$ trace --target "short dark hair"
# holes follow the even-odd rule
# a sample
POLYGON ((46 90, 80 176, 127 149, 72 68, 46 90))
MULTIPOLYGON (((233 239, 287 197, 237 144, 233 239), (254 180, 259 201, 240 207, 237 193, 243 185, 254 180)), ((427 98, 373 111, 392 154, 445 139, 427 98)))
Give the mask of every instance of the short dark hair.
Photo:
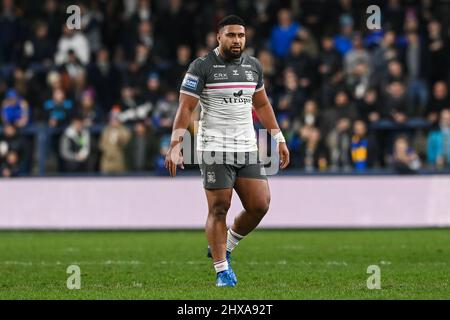
POLYGON ((245 23, 243 19, 236 15, 229 15, 225 17, 218 23, 218 28, 219 30, 228 25, 240 25, 245 27, 245 23))

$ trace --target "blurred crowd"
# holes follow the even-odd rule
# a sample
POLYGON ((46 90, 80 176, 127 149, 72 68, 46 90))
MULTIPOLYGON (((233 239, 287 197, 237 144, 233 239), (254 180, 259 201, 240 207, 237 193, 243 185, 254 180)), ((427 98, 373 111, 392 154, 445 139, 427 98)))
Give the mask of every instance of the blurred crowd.
MULTIPOLYGON (((291 167, 312 171, 362 171, 372 168, 391 168, 404 173, 414 172, 423 167, 440 169, 450 166, 450 37, 450 3, 436 0, 389 0, 385 1, 345 0, 299 0, 283 1, 261 0, 118 0, 60 1, 2 0, 0 11, 0 90, 1 112, 0 139, 0 170, 3 177, 35 174, 38 160, 44 158, 47 172, 59 173, 84 172, 119 173, 138 171, 164 171, 164 156, 170 141, 171 128, 178 105, 178 90, 189 63, 216 47, 216 25, 226 14, 238 14, 247 22, 247 42, 246 51, 260 60, 264 70, 265 87, 290 148, 292 157, 291 167), (66 7, 75 3, 81 7, 81 30, 70 30, 66 25, 66 7), (382 29, 368 30, 366 8, 373 4, 380 5, 382 29)), ((262 127, 254 114, 255 129, 262 127)), ((196 128, 193 124, 190 129, 193 134, 196 128)))

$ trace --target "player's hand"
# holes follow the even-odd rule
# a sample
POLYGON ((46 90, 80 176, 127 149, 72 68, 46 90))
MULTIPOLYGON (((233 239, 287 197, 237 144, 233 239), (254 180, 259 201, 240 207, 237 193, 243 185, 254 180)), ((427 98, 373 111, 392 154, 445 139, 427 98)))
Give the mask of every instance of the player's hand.
POLYGON ((278 147, 279 156, 280 162, 280 167, 281 169, 285 169, 288 165, 290 161, 290 156, 289 151, 285 142, 280 142, 277 147, 278 147))
POLYGON ((168 169, 171 177, 175 177, 176 175, 177 166, 179 165, 181 169, 184 169, 183 161, 183 157, 181 151, 181 142, 178 142, 173 145, 171 144, 168 151, 166 155, 165 164, 166 169, 168 169))

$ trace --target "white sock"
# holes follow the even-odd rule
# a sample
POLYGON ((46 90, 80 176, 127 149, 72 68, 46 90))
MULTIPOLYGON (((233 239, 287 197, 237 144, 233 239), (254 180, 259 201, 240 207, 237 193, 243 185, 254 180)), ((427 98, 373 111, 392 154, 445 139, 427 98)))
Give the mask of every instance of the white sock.
POLYGON ((230 228, 229 227, 227 234, 227 251, 231 252, 238 244, 240 240, 242 240, 245 236, 240 235, 235 232, 230 228))
POLYGON ((223 271, 228 270, 228 263, 226 259, 221 261, 215 262, 214 261, 214 266, 216 273, 222 272, 223 271))

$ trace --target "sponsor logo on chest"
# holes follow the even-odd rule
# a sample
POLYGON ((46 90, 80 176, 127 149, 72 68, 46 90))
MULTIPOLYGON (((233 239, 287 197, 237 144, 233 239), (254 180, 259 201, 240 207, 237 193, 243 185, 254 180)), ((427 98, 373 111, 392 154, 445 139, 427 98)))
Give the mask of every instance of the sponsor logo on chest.
POLYGON ((242 89, 238 91, 233 93, 233 97, 222 98, 222 104, 245 104, 249 103, 250 104, 252 103, 252 99, 250 98, 246 98, 242 97, 243 93, 243 91, 242 89))
POLYGON ((227 80, 228 78, 228 74, 226 73, 215 73, 213 74, 214 80, 227 80))

